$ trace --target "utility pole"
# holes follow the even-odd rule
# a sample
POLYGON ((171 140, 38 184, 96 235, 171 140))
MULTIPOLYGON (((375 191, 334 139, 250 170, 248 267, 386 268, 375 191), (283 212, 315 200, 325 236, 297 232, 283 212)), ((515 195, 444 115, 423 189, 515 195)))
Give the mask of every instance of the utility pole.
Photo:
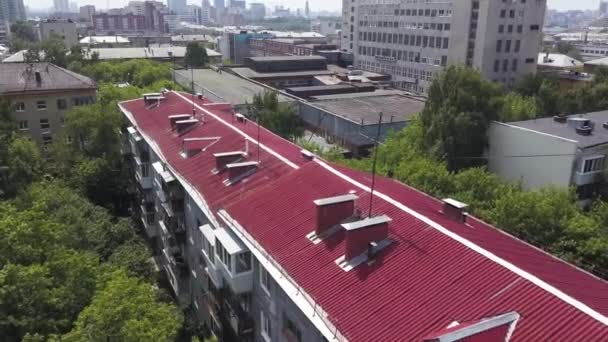
POLYGON ((377 134, 374 145, 374 156, 372 168, 372 179, 370 195, 370 200, 368 218, 371 218, 373 205, 373 197, 375 185, 376 171, 377 160, 378 154, 378 143, 380 138, 381 132, 382 119, 383 113, 380 111, 379 116, 377 134))

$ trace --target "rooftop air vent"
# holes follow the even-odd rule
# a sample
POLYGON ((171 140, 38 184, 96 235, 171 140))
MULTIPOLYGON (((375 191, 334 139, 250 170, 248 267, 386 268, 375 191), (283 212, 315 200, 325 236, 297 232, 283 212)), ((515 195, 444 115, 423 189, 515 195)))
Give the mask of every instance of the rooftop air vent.
POLYGON ((215 153, 214 155, 216 162, 216 166, 212 173, 217 174, 226 169, 227 165, 232 163, 236 163, 244 159, 247 155, 247 153, 242 151, 233 151, 231 152, 215 153))
POLYGON ((226 165, 226 169, 228 170, 228 178, 224 182, 225 185, 228 186, 232 185, 242 180, 252 174, 255 173, 259 164, 257 161, 250 161, 248 162, 231 163, 226 165))
POLYGON ((564 114, 561 114, 554 116, 553 119, 555 122, 561 123, 565 123, 567 120, 567 116, 563 115, 564 114))
POLYGON ((589 118, 581 117, 569 117, 567 120, 568 127, 574 128, 575 129, 583 127, 593 127, 594 125, 593 120, 592 122, 589 118))
POLYGON ((244 115, 240 113, 236 113, 235 116, 237 120, 237 121, 242 123, 246 122, 246 119, 244 115))
POLYGON ((445 198, 447 199, 443 199, 443 214, 447 217, 458 222, 463 223, 466 221, 466 215, 467 215, 465 211, 468 206, 467 204, 460 202, 450 198, 445 198))
POLYGON ((186 158, 191 157, 195 155, 200 152, 206 151, 210 147, 220 141, 221 137, 200 137, 198 138, 194 137, 192 138, 187 138, 183 139, 182 144, 182 149, 181 153, 182 157, 186 158))
POLYGON ((343 270, 348 271, 365 262, 372 261, 379 251, 388 246, 391 242, 388 237, 390 217, 383 215, 349 223, 340 224, 345 231, 345 254, 335 261, 343 270))
POLYGON ((307 150, 303 149, 300 151, 303 157, 308 160, 313 160, 315 156, 315 154, 307 150))
POLYGON ((147 105, 156 104, 160 104, 161 101, 165 99, 165 98, 162 93, 146 93, 148 94, 143 94, 144 103, 147 107, 147 105))
POLYGON ((183 134, 195 127, 196 125, 199 121, 196 119, 188 119, 184 120, 179 120, 175 122, 175 128, 178 134, 183 134))
POLYGON ((191 118, 193 117, 189 114, 178 114, 174 115, 170 115, 169 117, 170 125, 172 130, 176 129, 176 122, 182 120, 186 120, 191 118))
POLYGON ((315 231, 310 233, 307 237, 315 244, 321 242, 326 237, 334 233, 340 228, 339 224, 349 219, 355 218, 355 200, 359 197, 354 194, 347 194, 338 196, 320 199, 313 201, 316 207, 315 216, 315 231))
POLYGON ((606 129, 608 129, 608 122, 604 122, 603 124, 603 128, 606 129))
POLYGON ((583 127, 578 127, 575 129, 577 134, 585 136, 589 136, 592 134, 593 128, 592 126, 581 126, 583 127))

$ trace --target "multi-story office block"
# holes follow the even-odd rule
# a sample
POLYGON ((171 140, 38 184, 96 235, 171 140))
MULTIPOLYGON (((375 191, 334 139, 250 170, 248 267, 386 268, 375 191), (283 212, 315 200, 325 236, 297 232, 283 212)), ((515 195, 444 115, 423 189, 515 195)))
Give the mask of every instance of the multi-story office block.
POLYGON ((434 76, 448 64, 462 64, 476 68, 487 78, 510 87, 524 76, 536 72, 536 58, 539 48, 546 4, 546 0, 485 0, 431 1, 395 0, 379 2, 372 0, 343 0, 342 51, 353 53, 355 66, 363 69, 392 75, 397 87, 421 93, 426 92, 434 76))
POLYGON ((17 21, 21 21, 26 20, 26 13, 24 4, 22 0, 0 0, 0 21, 8 21, 9 23, 13 23, 17 21))
POLYGON ((223 341, 279 342, 366 341, 605 341, 608 337, 607 283, 465 213, 466 205, 451 199, 437 200, 394 180, 377 176, 374 183, 366 173, 331 164, 256 125, 225 103, 211 103, 201 95, 164 91, 119 104, 129 124, 125 131, 125 152, 131 153, 140 195, 136 205, 144 228, 156 252, 156 259, 181 305, 193 308, 198 320, 223 341))

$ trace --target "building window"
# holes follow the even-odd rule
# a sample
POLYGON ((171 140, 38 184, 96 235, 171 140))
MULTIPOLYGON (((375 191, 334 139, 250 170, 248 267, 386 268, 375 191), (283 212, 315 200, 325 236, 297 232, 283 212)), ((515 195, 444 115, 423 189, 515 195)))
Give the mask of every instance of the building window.
POLYGON ((43 129, 48 129, 50 128, 50 124, 48 119, 40 119, 40 128, 43 129))
POLYGON ((585 159, 584 158, 581 172, 584 173, 589 173, 601 171, 604 169, 605 160, 605 156, 597 156, 599 157, 594 157, 585 159))
POLYGON ((16 102, 14 106, 16 112, 24 112, 25 110, 25 103, 23 102, 16 102))
POLYGON ((252 267, 251 262, 251 253, 249 252, 245 252, 238 254, 236 257, 236 274, 251 271, 252 267))
POLYGON ((228 269, 230 271, 232 271, 231 266, 231 255, 224 248, 219 241, 218 241, 216 245, 216 253, 218 257, 221 261, 228 269))
POLYGON ((50 135, 43 135, 42 138, 44 148, 48 147, 48 145, 52 144, 52 136, 50 135))
POLYGON ((63 110, 67 109, 67 103, 66 99, 57 99, 57 107, 59 110, 63 110))
POLYGON ((47 109, 47 105, 46 101, 42 100, 38 101, 37 100, 36 105, 38 110, 45 110, 47 109))
POLYGON ((260 280, 261 288, 265 291, 268 296, 270 296, 270 290, 271 278, 267 270, 263 268, 262 264, 260 262, 260 280))
POLYGON ((29 130, 29 125, 27 120, 21 120, 19 121, 18 122, 18 126, 19 130, 29 130))
POLYGON ((291 342, 302 342, 302 334, 300 330, 295 323, 284 314, 283 320, 284 324, 283 331, 286 336, 287 340, 291 342))
POLYGON ((260 312, 261 334, 264 339, 265 340, 269 342, 271 341, 271 335, 272 331, 271 322, 264 312, 265 311, 260 311, 260 312))

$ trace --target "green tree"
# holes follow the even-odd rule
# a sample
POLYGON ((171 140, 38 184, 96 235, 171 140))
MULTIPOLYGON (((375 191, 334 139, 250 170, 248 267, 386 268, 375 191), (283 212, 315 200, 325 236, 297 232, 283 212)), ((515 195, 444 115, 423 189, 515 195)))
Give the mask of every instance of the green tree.
POLYGON ((538 103, 534 97, 527 97, 511 92, 503 97, 499 117, 500 121, 507 122, 519 121, 532 119, 539 115, 538 103))
POLYGON ((67 67, 68 62, 67 53, 68 51, 65 46, 62 38, 56 34, 52 34, 49 38, 45 40, 40 43, 40 48, 44 55, 44 61, 51 63, 64 68, 67 67))
POLYGON ((249 104, 249 111, 262 126, 287 139, 295 141, 303 135, 303 131, 301 119, 297 115, 294 107, 289 104, 278 102, 278 93, 270 91, 266 91, 262 94, 258 94, 254 95, 251 106, 249 104))
POLYGON ((28 22, 24 21, 18 21, 10 25, 10 31, 13 36, 23 41, 31 42, 35 42, 37 40, 37 36, 34 30, 33 25, 28 22))
POLYGON ((156 280, 154 265, 152 260, 150 251, 143 241, 138 241, 134 240, 117 247, 109 258, 110 263, 127 271, 128 275, 134 277, 147 280, 152 283, 156 280))
POLYGON ((501 91, 497 84, 484 80, 478 72, 472 69, 460 66, 450 66, 441 73, 434 81, 429 89, 428 99, 421 115, 421 121, 426 130, 424 139, 427 150, 438 159, 445 160, 450 169, 457 169, 469 166, 481 164, 479 157, 482 155, 487 144, 486 130, 490 122, 496 118, 499 111, 501 91))
POLYGON ((176 337, 182 318, 175 306, 171 304, 161 303, 157 300, 157 293, 154 287, 135 278, 127 276, 125 272, 115 272, 104 288, 96 293, 90 305, 83 310, 79 316, 72 331, 63 337, 62 341, 104 341, 111 340, 144 341, 150 340, 163 341, 169 341, 176 337))
POLYGON ((0 188, 6 195, 13 195, 19 190, 25 188, 31 183, 39 178, 43 172, 43 159, 36 144, 27 138, 14 135, 12 140, 9 144, 5 164, 8 169, 6 173, 6 188, 0 182, 0 188))
POLYGON ((207 54, 205 46, 197 42, 189 42, 186 48, 186 53, 184 59, 185 64, 191 67, 203 67, 207 64, 208 60, 207 54))

